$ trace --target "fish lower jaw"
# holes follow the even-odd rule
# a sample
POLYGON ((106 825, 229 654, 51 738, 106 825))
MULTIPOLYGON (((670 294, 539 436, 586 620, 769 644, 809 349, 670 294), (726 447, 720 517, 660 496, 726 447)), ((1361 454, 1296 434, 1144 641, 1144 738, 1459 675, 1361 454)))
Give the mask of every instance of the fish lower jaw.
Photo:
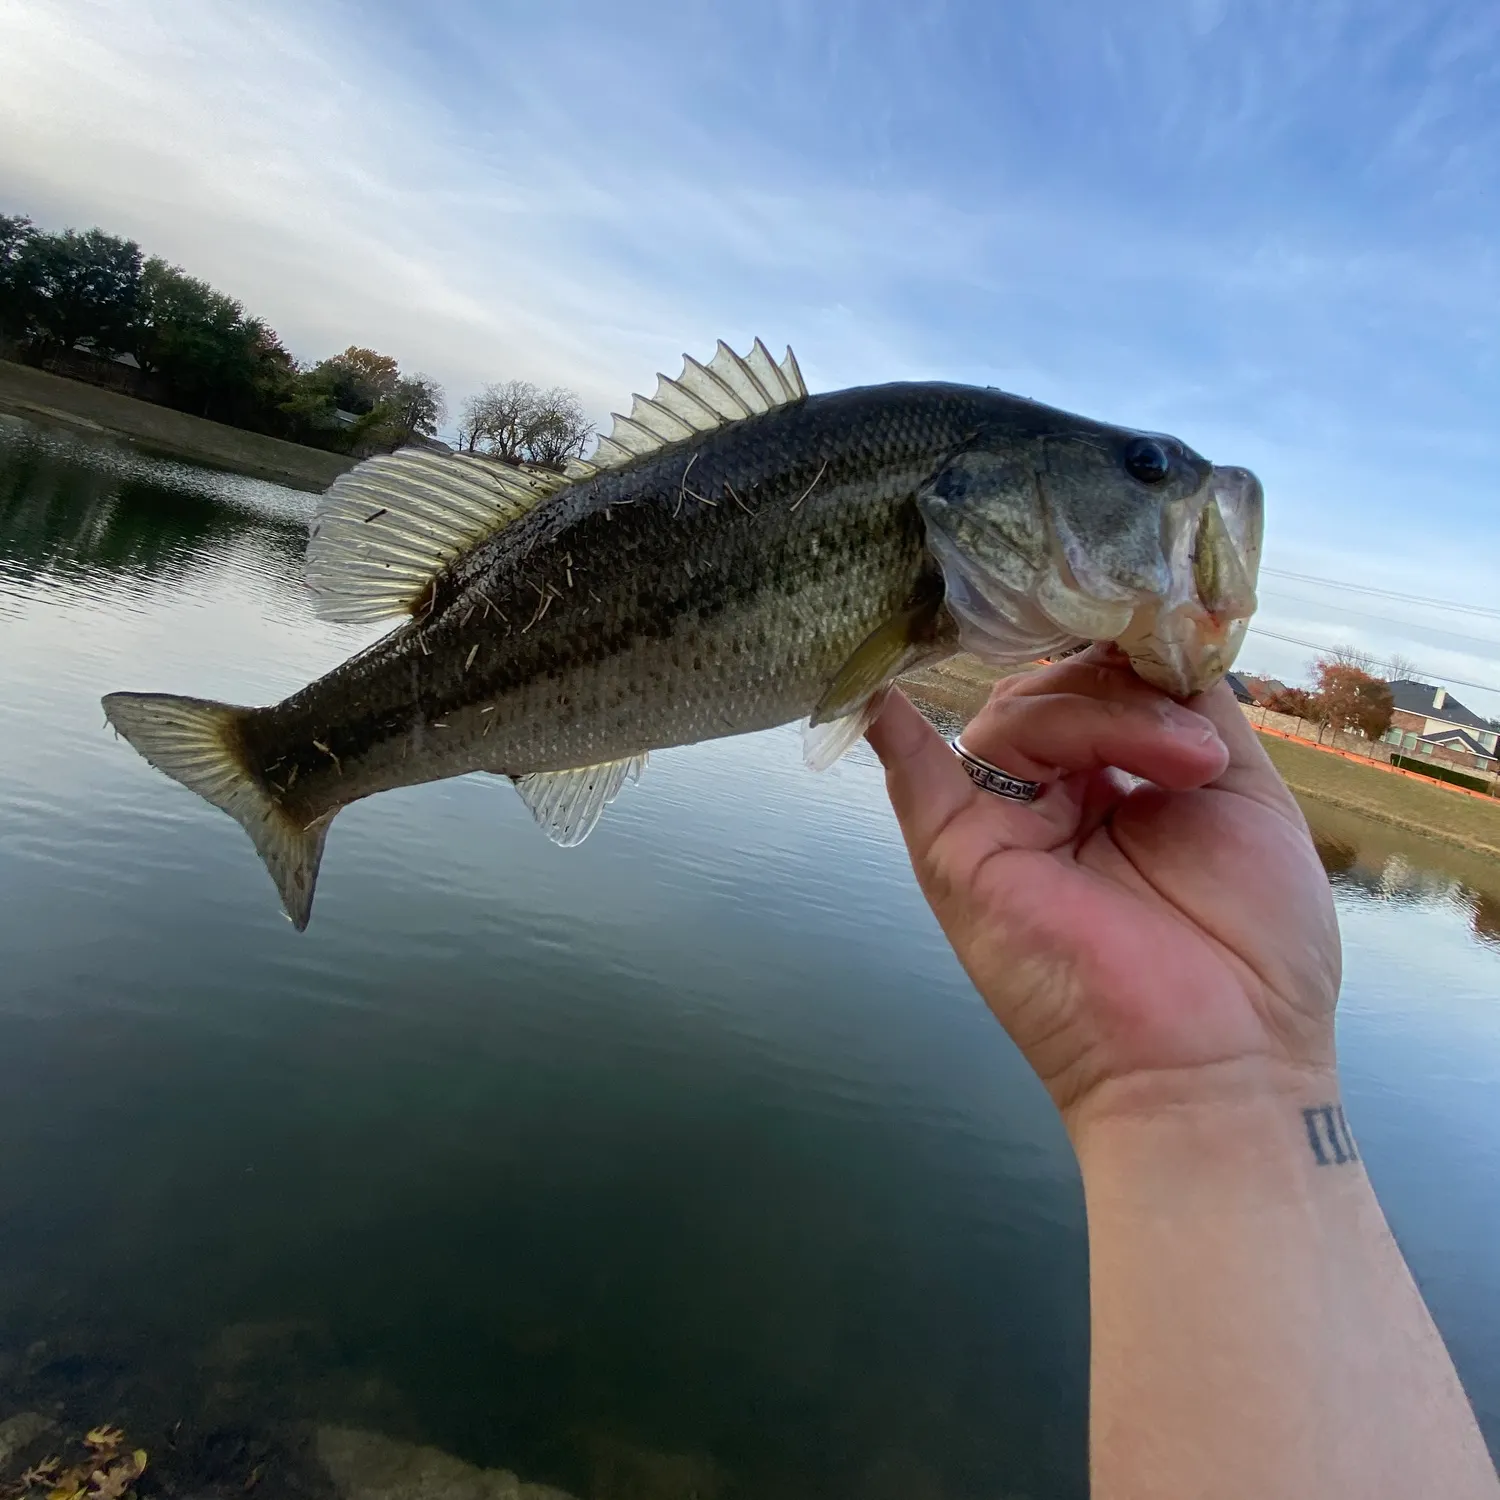
POLYGON ((1127 629, 1115 641, 1128 657, 1137 676, 1180 700, 1208 690, 1223 678, 1234 663, 1248 623, 1248 616, 1220 618, 1196 603, 1187 603, 1165 610, 1156 602, 1138 608, 1127 629))

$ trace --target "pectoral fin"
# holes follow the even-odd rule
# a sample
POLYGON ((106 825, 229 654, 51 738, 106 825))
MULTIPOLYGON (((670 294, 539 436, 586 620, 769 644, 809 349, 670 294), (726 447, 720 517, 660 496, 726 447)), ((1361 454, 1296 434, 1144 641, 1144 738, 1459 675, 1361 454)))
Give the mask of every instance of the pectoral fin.
POLYGON ((813 771, 827 770, 855 745, 878 716, 891 688, 887 683, 878 689, 847 715, 815 725, 809 721, 804 725, 802 738, 804 762, 813 771))
POLYGON ((844 664, 815 707, 804 730, 804 759, 816 771, 832 765, 857 741, 877 715, 890 687, 901 674, 920 664, 950 655, 957 649, 957 627, 943 606, 943 585, 939 574, 924 578, 908 603, 868 635, 844 664))

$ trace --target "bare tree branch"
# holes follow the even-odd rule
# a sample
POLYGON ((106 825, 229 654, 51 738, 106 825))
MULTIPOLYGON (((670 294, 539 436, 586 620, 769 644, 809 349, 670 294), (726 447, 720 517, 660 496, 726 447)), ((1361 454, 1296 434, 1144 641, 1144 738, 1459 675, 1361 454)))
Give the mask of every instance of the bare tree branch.
POLYGON ((579 398, 571 391, 561 387, 543 391, 529 381, 513 380, 488 385, 465 404, 460 420, 460 446, 472 452, 479 451, 512 464, 528 463, 551 468, 561 468, 569 458, 580 456, 593 430, 584 416, 579 398))
POLYGON ((1380 664, 1373 654, 1350 645, 1340 645, 1322 653, 1312 662, 1312 670, 1316 675, 1323 666, 1345 667, 1373 676, 1380 664))
POLYGON ((1385 666, 1389 681, 1421 681, 1425 680, 1415 663, 1401 653, 1394 653, 1388 657, 1385 666))

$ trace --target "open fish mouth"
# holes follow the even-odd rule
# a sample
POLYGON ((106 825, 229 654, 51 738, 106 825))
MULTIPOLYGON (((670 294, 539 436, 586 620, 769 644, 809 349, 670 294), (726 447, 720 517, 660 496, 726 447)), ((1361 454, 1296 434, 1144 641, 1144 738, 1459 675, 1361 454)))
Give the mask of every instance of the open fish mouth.
POLYGON ((1256 589, 1263 525, 1263 491, 1255 475, 1241 467, 1215 467, 1209 476, 1201 505, 1167 513, 1164 546, 1172 584, 1167 595, 1142 602, 1116 640, 1140 677, 1182 699, 1205 690, 1223 678, 1233 664, 1257 604, 1256 589))

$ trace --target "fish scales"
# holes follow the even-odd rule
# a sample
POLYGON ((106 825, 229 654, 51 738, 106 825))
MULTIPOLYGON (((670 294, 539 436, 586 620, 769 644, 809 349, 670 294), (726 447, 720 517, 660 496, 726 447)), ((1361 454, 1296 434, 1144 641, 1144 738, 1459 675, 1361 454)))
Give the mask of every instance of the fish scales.
POLYGON ((477 771, 509 775, 549 838, 579 843, 649 751, 806 719, 808 764, 828 765, 860 736, 900 672, 963 646, 996 665, 1020 663, 1092 640, 1117 641, 1141 676, 1182 697, 1214 683, 1229 667, 1254 607, 1262 518, 1261 487, 1247 470, 1215 467, 1175 438, 1114 427, 994 390, 936 383, 893 384, 808 396, 791 353, 778 365, 758 341, 744 358, 722 345, 708 366, 689 360, 675 382, 663 378, 566 477, 413 448, 365 461, 336 482, 320 503, 308 547, 307 578, 327 619, 409 618, 399 628, 276 706, 248 708, 164 694, 112 693, 103 700, 108 719, 149 761, 234 817, 252 838, 298 928, 307 924, 326 829, 339 808, 382 790, 477 771))
POLYGON ((979 416, 972 389, 909 386, 823 395, 732 425, 631 467, 581 483, 477 547, 439 582, 432 611, 275 707, 255 712, 242 731, 254 764, 295 763, 299 775, 284 800, 299 818, 389 788, 481 770, 515 775, 613 760, 638 752, 769 727, 805 716, 857 645, 910 597, 931 565, 915 500, 918 489, 972 432, 979 416))

